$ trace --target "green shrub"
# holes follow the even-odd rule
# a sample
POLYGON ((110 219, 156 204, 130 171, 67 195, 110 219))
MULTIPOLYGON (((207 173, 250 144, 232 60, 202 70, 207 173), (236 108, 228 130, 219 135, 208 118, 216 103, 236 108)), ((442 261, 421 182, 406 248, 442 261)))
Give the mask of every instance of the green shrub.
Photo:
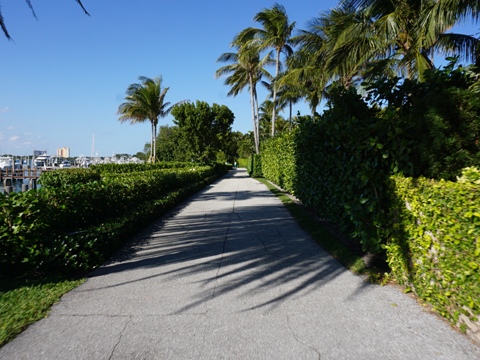
POLYGON ((56 176, 49 178, 54 186, 43 186, 37 190, 12 194, 8 196, 0 194, 0 275, 29 272, 70 272, 83 271, 98 265, 120 245, 125 239, 157 216, 161 215, 179 201, 226 173, 226 166, 219 164, 194 168, 168 169, 156 169, 142 172, 112 173, 103 172, 101 181, 75 183, 56 176))
POLYGON ((254 177, 263 177, 261 155, 259 154, 254 154, 249 158, 249 162, 247 168, 247 169, 249 176, 254 177))
POLYGON ((294 139, 296 134, 292 131, 288 131, 268 140, 262 147, 262 172, 263 176, 292 194, 295 194, 296 172, 296 151, 294 139))
POLYGON ((480 185, 480 171, 478 168, 474 167, 467 167, 463 169, 462 170, 462 174, 459 178, 457 175, 457 182, 462 183, 469 183, 473 184, 480 185))
POLYGON ((478 75, 472 77, 463 69, 450 66, 443 70, 431 70, 424 83, 402 79, 381 79, 376 83, 366 86, 368 97, 364 99, 353 90, 330 86, 328 107, 321 117, 300 117, 297 129, 290 134, 267 141, 262 148, 262 167, 264 176, 292 193, 320 216, 337 224, 347 234, 358 239, 364 250, 387 257, 393 274, 398 281, 411 287, 421 297, 432 304, 442 314, 461 326, 468 326, 468 320, 477 321, 480 310, 474 299, 480 298, 480 254, 479 239, 480 233, 479 172, 477 168, 480 158, 480 98, 471 91, 471 84, 478 75), (463 168, 462 175, 457 182, 426 180, 419 175, 454 180, 463 168), (415 176, 418 180, 406 179, 401 176, 415 176))
POLYGON ((458 326, 465 323, 465 316, 473 322, 480 314, 480 305, 477 301, 480 297, 480 186, 472 184, 430 180, 423 178, 414 179, 396 176, 391 179, 394 187, 392 206, 390 210, 391 224, 389 242, 385 245, 389 264, 395 279, 413 290, 418 296, 432 305, 435 310, 458 326))
POLYGON ((366 88, 369 95, 366 99, 381 110, 377 116, 381 119, 398 123, 401 131, 396 135, 409 142, 409 169, 403 169, 405 175, 417 177, 422 176, 435 179, 455 180, 462 168, 480 164, 480 97, 473 91, 471 86, 477 82, 478 76, 474 68, 466 68, 456 65, 455 58, 443 69, 433 69, 425 72, 425 82, 400 78, 386 79, 382 77, 375 83, 367 84, 366 88))
POLYGON ((381 79, 376 83, 365 84, 368 96, 364 99, 352 89, 330 86, 328 107, 320 117, 300 117, 298 128, 288 136, 279 136, 264 143, 262 149, 262 170, 265 177, 297 196, 304 204, 313 209, 322 217, 335 222, 344 232, 358 239, 365 251, 381 254, 388 235, 389 181, 391 175, 419 176, 423 175, 454 180, 462 168, 478 164, 480 160, 480 98, 469 89, 472 80, 468 72, 451 64, 443 70, 433 70, 426 74, 426 81, 422 83, 405 79, 381 79))
POLYGON ((190 168, 199 165, 191 162, 173 162, 161 161, 163 162, 151 163, 137 164, 133 163, 121 164, 99 164, 93 165, 89 168, 96 171, 102 174, 106 173, 110 174, 115 173, 119 174, 124 173, 139 172, 155 170, 169 169, 190 168))
POLYGON ((237 160, 238 167, 241 168, 246 168, 248 167, 249 159, 250 158, 241 158, 237 160))
POLYGON ((308 207, 324 218, 334 222, 346 233, 357 238, 365 251, 383 254, 382 243, 385 239, 383 226, 388 208, 388 178, 390 174, 400 171, 400 159, 405 162, 400 154, 409 150, 406 142, 397 137, 400 124, 390 121, 378 121, 377 110, 369 108, 362 98, 352 90, 346 91, 340 90, 331 94, 331 100, 335 105, 318 118, 304 117, 295 131, 277 137, 265 143, 262 149, 262 167, 264 176, 295 195, 308 207))
POLYGON ((59 169, 51 171, 43 172, 39 180, 39 184, 43 187, 65 187, 74 184, 84 184, 89 182, 98 181, 100 180, 100 173, 89 168, 69 168, 67 169, 59 169))

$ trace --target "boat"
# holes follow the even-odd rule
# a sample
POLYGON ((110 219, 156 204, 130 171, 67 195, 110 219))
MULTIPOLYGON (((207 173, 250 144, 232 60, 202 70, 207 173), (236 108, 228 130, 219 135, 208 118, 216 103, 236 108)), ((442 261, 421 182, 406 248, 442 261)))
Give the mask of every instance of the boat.
POLYGON ((0 156, 0 170, 5 170, 8 168, 12 168, 14 163, 13 160, 14 159, 10 156, 0 156))
POLYGON ((92 161, 87 157, 83 155, 81 155, 75 159, 75 165, 79 167, 86 168, 90 167, 91 164, 92 166, 92 161))
POLYGON ((61 162, 59 166, 61 167, 59 168, 70 168, 71 166, 71 162, 67 160, 65 160, 61 162))
POLYGON ((49 165, 50 160, 50 156, 46 155, 47 154, 42 154, 35 158, 34 163, 35 166, 38 167, 45 167, 45 166, 49 165))
POLYGON ((16 159, 14 162, 14 169, 17 170, 21 170, 23 169, 23 165, 21 159, 16 159))

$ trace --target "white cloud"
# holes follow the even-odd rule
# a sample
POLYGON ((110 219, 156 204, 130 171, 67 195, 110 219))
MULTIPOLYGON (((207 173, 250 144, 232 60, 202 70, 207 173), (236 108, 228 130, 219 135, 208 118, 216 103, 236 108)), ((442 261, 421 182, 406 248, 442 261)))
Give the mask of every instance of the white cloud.
POLYGON ((12 142, 14 142, 20 139, 20 137, 18 136, 11 136, 8 140, 12 142))

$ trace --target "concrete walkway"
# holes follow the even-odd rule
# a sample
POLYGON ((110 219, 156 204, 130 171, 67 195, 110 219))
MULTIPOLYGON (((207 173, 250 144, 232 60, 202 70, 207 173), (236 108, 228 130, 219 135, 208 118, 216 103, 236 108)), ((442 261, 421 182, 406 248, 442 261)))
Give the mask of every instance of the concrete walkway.
POLYGON ((368 284, 342 267, 305 234, 297 225, 283 206, 261 183, 248 177, 244 169, 232 172, 192 198, 173 213, 141 234, 136 242, 108 264, 94 272, 85 283, 62 298, 47 318, 36 323, 0 350, 0 359, 315 359, 435 359, 480 360, 480 349, 438 317, 426 312, 413 299, 391 286, 384 287, 368 284))

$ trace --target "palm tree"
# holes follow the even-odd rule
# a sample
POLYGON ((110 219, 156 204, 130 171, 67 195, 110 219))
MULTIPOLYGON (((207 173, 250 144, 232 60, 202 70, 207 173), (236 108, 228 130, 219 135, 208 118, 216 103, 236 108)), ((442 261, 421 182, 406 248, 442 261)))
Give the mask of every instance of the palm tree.
MULTIPOLYGON (((285 8, 277 3, 270 9, 265 9, 255 15, 253 20, 263 25, 262 29, 250 27, 242 31, 239 36, 240 39, 249 39, 253 46, 258 46, 260 51, 265 49, 272 48, 275 52, 275 77, 273 89, 272 101, 275 105, 277 93, 275 82, 280 73, 281 65, 280 54, 284 53, 287 57, 294 53, 289 43, 290 37, 295 26, 295 22, 290 24, 288 18, 285 8)), ((271 135, 275 136, 276 105, 272 107, 272 130, 271 135)))
MULTIPOLYGON (((6 27, 4 19, 0 7, 0 27, 3 31, 8 40, 12 40, 12 39, 6 27)), ((25 0, 27 4, 31 10, 34 17, 37 19, 37 17, 30 0, 25 0)), ((80 0, 74 0, 78 3, 85 13, 86 14, 90 16, 90 15, 85 8, 80 0)))
POLYGON ((472 1, 430 0, 405 0, 396 2, 377 0, 346 0, 341 3, 340 7, 344 9, 355 10, 350 22, 337 37, 329 62, 332 67, 349 67, 358 71, 364 71, 370 68, 381 68, 384 73, 393 71, 405 74, 409 78, 417 78, 422 79, 424 71, 434 67, 433 54, 438 51, 443 53, 458 54, 464 57, 472 58, 478 47, 478 40, 470 36, 444 33, 464 16, 469 8, 472 14, 478 14, 478 5, 472 1), (474 4, 469 6, 464 5, 467 3, 474 4))
POLYGON ((289 114, 288 120, 290 129, 293 127, 293 105, 297 103, 303 96, 303 92, 304 88, 300 85, 293 85, 287 86, 285 85, 280 87, 277 94, 278 96, 278 108, 283 109, 288 106, 289 114))
POLYGON ((338 58, 344 53, 336 54, 336 45, 343 32, 353 24, 360 21, 359 15, 353 7, 344 4, 319 15, 308 22, 307 30, 300 30, 296 36, 290 38, 290 44, 297 46, 297 51, 287 59, 287 69, 277 80, 278 89, 282 89, 287 97, 292 95, 294 99, 304 98, 309 105, 313 116, 326 93, 325 90, 329 84, 335 81, 347 87, 354 84, 356 75, 360 73, 361 68, 357 65, 363 61, 358 61, 360 56, 365 61, 370 58, 367 51, 355 54, 349 53, 348 62, 338 58))
POLYGON ((318 48, 314 55, 313 60, 323 66, 323 71, 326 75, 327 82, 338 81, 344 86, 349 87, 355 82, 355 77, 361 74, 367 62, 372 63, 378 59, 379 36, 371 28, 371 18, 369 13, 357 11, 353 5, 342 3, 337 7, 323 13, 317 18, 310 21, 308 30, 299 37, 303 45, 302 49, 318 48))
MULTIPOLYGON (((259 110, 259 118, 260 138, 266 140, 270 135, 271 124, 271 119, 270 115, 272 112, 272 107, 274 106, 272 101, 267 99, 260 105, 259 110)), ((284 132, 288 130, 289 126, 288 122, 279 114, 281 110, 277 109, 276 130, 275 128, 277 134, 284 132)))
POLYGON ((433 46, 437 49, 448 55, 458 55, 463 59, 478 64, 479 50, 480 45, 478 39, 474 37, 462 34, 445 33, 455 25, 464 21, 472 20, 478 22, 480 14, 480 2, 471 0, 457 1, 445 0, 429 1, 429 7, 420 21, 418 27, 423 30, 423 36, 421 39, 425 42, 425 46, 433 46))
POLYGON ((327 69, 327 62, 328 50, 326 45, 328 39, 320 26, 311 23, 308 31, 301 30, 299 35, 292 38, 292 43, 298 46, 298 50, 292 56, 287 59, 287 70, 281 75, 277 81, 277 85, 281 92, 281 98, 288 98, 292 100, 290 106, 301 98, 305 98, 306 102, 308 102, 313 116, 322 99, 324 90, 330 80, 334 78, 334 74, 327 69))
POLYGON ((272 63, 270 53, 261 58, 258 48, 250 45, 248 41, 242 43, 240 38, 237 35, 230 46, 236 48, 237 52, 231 52, 222 54, 217 60, 217 62, 230 62, 230 64, 222 67, 217 70, 215 74, 216 78, 226 75, 228 75, 224 83, 232 87, 227 94, 229 96, 236 96, 247 86, 249 90, 252 112, 252 118, 255 148, 256 153, 259 154, 259 133, 258 110, 258 101, 256 87, 259 81, 264 77, 270 79, 271 75, 265 70, 265 66, 272 63))
POLYGON ((156 158, 155 154, 156 150, 156 139, 157 127, 159 118, 168 115, 174 106, 189 100, 184 100, 170 106, 170 102, 165 102, 165 97, 170 87, 162 88, 162 77, 156 77, 152 79, 144 76, 139 76, 140 83, 135 83, 130 85, 126 91, 125 102, 120 105, 117 112, 120 116, 118 121, 122 122, 129 121, 133 124, 148 120, 151 124, 151 144, 149 161, 155 163, 156 158))

